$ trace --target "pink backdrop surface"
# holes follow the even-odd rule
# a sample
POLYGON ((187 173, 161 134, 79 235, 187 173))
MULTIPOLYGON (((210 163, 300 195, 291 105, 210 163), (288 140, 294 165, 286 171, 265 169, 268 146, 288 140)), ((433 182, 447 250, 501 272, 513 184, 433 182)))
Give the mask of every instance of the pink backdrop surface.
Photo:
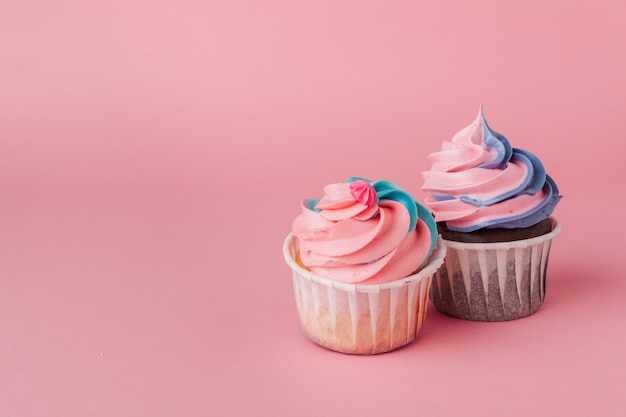
POLYGON ((624 245, 626 102, 626 4, 622 1, 317 1, 35 1, 4 2, 0 8, 0 416, 8 416, 410 416, 554 416, 625 415, 623 389, 626 372, 624 245), (514 146, 534 151, 543 161, 565 196, 555 212, 565 228, 552 247, 547 300, 536 315, 508 323, 474 323, 448 318, 431 307, 419 339, 403 349, 372 357, 349 356, 325 350, 309 341, 300 330, 289 270, 282 260, 281 246, 303 198, 320 196, 323 185, 355 175, 392 180, 421 198, 421 172, 430 166, 425 156, 473 120, 482 102, 490 125, 507 136, 514 146))

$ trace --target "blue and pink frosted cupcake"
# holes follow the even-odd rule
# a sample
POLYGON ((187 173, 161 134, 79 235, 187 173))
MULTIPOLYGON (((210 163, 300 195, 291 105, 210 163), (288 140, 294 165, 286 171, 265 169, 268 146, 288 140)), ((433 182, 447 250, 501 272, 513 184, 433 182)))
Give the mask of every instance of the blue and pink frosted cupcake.
POLYGON ((539 158, 530 152, 512 147, 504 136, 488 126, 481 108, 477 118, 468 126, 460 131, 449 141, 444 141, 441 150, 430 155, 431 169, 423 173, 424 181, 422 189, 427 195, 424 203, 433 213, 440 232, 448 249, 445 262, 434 278, 430 297, 438 310, 455 317, 479 321, 503 321, 525 317, 537 311, 545 298, 547 264, 552 240, 561 230, 560 224, 551 214, 561 197, 555 182, 546 172, 539 158))

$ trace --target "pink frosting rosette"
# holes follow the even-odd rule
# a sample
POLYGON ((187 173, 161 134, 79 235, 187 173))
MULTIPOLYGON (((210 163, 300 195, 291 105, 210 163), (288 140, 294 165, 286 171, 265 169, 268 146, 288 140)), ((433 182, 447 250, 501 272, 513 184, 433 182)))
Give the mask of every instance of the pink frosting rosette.
POLYGON ((299 240, 299 255, 301 263, 316 274, 344 283, 383 283, 403 278, 416 271, 427 259, 435 245, 436 235, 433 218, 404 191, 387 181, 372 182, 361 179, 352 179, 347 182, 327 185, 324 189, 325 195, 319 200, 305 200, 302 204, 302 213, 293 221, 292 232, 299 240))

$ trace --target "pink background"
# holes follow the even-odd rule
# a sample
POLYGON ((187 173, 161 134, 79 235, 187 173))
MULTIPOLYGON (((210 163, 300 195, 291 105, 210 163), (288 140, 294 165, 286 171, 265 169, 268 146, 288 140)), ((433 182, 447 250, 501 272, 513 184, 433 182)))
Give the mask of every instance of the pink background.
POLYGON ((0 416, 294 416, 625 415, 623 398, 626 340, 623 263, 626 114, 626 2, 614 1, 228 1, 5 1, 0 8, 0 416), (552 249, 547 300, 535 316, 508 323, 472 323, 445 317, 432 308, 416 342, 398 351, 374 357, 346 356, 313 345, 300 330, 289 271, 282 259, 281 246, 303 198, 320 196, 323 185, 355 175, 391 179, 421 198, 421 172, 429 166, 425 156, 473 120, 482 102, 490 125, 507 136, 514 146, 538 153, 565 196, 555 212, 565 227, 552 249))

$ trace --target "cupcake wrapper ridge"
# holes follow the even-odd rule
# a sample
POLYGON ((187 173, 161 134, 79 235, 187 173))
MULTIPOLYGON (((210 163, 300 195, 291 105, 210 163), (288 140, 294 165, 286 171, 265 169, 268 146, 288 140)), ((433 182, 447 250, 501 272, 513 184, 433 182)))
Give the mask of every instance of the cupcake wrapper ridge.
POLYGON ((553 218, 553 230, 545 235, 519 241, 496 243, 467 243, 444 241, 447 247, 447 253, 444 265, 435 273, 430 294, 430 299, 438 310, 450 316, 473 321, 507 321, 529 316, 537 311, 545 300, 547 276, 547 268, 552 239, 561 231, 561 225, 553 218))
POLYGON ((314 342, 329 349, 349 354, 375 354, 391 351, 412 342, 421 328, 425 319, 428 305, 428 297, 433 273, 442 264, 446 249, 440 240, 428 265, 417 273, 397 281, 383 284, 347 284, 334 281, 314 274, 294 262, 298 251, 298 239, 290 235, 285 241, 284 252, 287 263, 292 267, 295 299, 303 331, 314 342))

